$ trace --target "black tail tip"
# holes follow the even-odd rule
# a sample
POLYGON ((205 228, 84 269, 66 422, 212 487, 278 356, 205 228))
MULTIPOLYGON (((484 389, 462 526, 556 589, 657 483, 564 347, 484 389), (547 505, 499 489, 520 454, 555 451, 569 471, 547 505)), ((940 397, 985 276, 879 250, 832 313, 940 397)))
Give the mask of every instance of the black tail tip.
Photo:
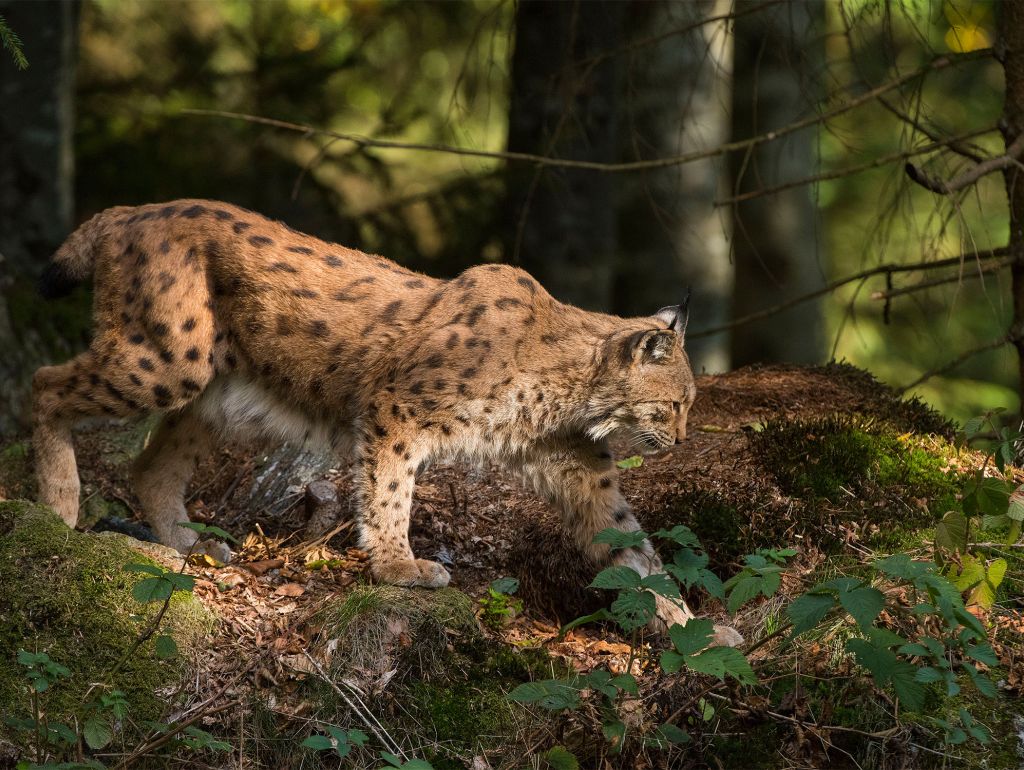
POLYGON ((68 273, 63 266, 55 262, 50 262, 44 271, 37 284, 39 294, 45 299, 57 299, 66 296, 81 283, 68 273))

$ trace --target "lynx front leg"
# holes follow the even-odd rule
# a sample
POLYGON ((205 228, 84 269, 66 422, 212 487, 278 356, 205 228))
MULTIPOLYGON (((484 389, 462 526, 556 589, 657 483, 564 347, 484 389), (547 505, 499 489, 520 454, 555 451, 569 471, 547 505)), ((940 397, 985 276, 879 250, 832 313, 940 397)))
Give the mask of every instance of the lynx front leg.
POLYGON ((358 523, 360 546, 370 554, 371 572, 378 581, 398 585, 437 588, 448 586, 450 578, 448 571, 436 562, 416 558, 411 549, 408 534, 416 468, 421 458, 410 440, 393 437, 385 427, 377 429, 375 438, 364 447, 359 470, 361 499, 358 523))
MULTIPOLYGON (((634 569, 642 576, 663 571, 663 565, 648 540, 635 547, 611 552, 607 545, 593 543, 594 536, 603 529, 614 528, 628 533, 641 528, 618 489, 617 469, 606 446, 586 439, 549 447, 524 469, 536 488, 560 509, 564 526, 581 549, 598 565, 620 564, 634 569)), ((661 631, 674 624, 684 624, 694 616, 683 600, 676 602, 656 595, 656 617, 651 623, 652 630, 661 631)), ((716 643, 734 646, 743 642, 742 638, 732 627, 716 626, 716 643)))

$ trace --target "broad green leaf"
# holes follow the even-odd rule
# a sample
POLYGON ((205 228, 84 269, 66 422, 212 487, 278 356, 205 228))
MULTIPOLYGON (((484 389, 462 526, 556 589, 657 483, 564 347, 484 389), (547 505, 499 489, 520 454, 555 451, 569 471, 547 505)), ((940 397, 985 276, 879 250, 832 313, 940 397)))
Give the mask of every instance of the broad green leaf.
POLYGON ((669 630, 670 638, 676 651, 685 656, 693 655, 711 644, 714 635, 713 620, 706 618, 692 618, 685 625, 673 624, 669 630))
POLYGON ((796 636, 817 626, 835 605, 835 599, 829 594, 805 593, 793 601, 786 609, 787 614, 794 625, 791 635, 796 636))
POLYGON ((904 580, 912 581, 930 571, 932 566, 927 563, 913 560, 908 554, 898 554, 876 560, 872 565, 878 570, 892 577, 904 580))
POLYGON ((666 650, 662 652, 660 659, 660 665, 663 671, 667 674, 674 674, 681 670, 685 664, 686 660, 685 656, 673 650, 666 650))
POLYGON ((920 711, 923 707, 925 692, 924 688, 916 679, 918 668, 904 661, 896 661, 890 676, 890 680, 894 690, 901 700, 904 707, 912 711, 920 711))
POLYGON ((633 469, 637 468, 643 465, 644 459, 642 455, 634 455, 615 462, 617 467, 624 470, 633 469))
POLYGON ((602 723, 602 732, 605 738, 612 746, 615 753, 619 752, 624 741, 626 733, 626 725, 620 720, 616 719, 602 723))
POLYGON ((656 604, 654 595, 650 592, 622 591, 612 604, 610 608, 615 620, 625 631, 629 632, 644 626, 655 616, 656 604))
POLYGON ((522 683, 509 693, 508 698, 514 701, 522 703, 534 703, 546 709, 551 710, 575 709, 579 704, 579 693, 576 687, 563 680, 544 680, 536 682, 522 683))
POLYGON ((589 587, 607 589, 631 589, 638 588, 641 583, 641 577, 637 571, 624 565, 615 565, 601 570, 595 577, 589 587))
POLYGON ((604 544, 609 545, 612 551, 623 549, 636 547, 642 544, 647 538, 647 533, 641 530, 637 530, 625 531, 614 528, 607 528, 597 533, 593 538, 593 542, 597 544, 604 544))
POLYGON ((1019 522, 1024 520, 1024 485, 1021 485, 1012 493, 1009 499, 1009 504, 1006 513, 1010 519, 1019 522))
MULTIPOLYGON (((733 613, 748 601, 759 595, 764 581, 758 576, 754 575, 748 575, 734 582, 728 595, 727 607, 730 613, 733 613)), ((727 591, 730 587, 726 582, 727 591)))
POLYGON ((520 585, 518 579, 511 577, 503 577, 493 581, 490 585, 490 588, 499 594, 508 595, 514 595, 518 590, 520 585))
POLYGON ((674 599, 680 598, 680 592, 678 586, 671 576, 662 572, 647 575, 641 579, 641 587, 667 598, 674 599))
POLYGON ((552 770, 579 770, 579 763, 576 757, 563 746, 555 746, 545 752, 542 756, 552 770))
POLYGON ((920 682, 925 684, 943 680, 945 678, 944 673, 935 668, 928 666, 918 668, 915 677, 916 681, 920 682))
POLYGON ((606 608, 602 608, 589 615, 577 618, 561 627, 557 638, 560 642, 568 632, 577 627, 584 624, 601 620, 607 620, 612 618, 611 614, 606 608))
POLYGON ((676 525, 669 530, 663 529, 657 531, 651 536, 661 539, 671 540, 681 547, 690 548, 702 549, 701 543, 693 531, 684 525, 676 525))
POLYGON ((190 529, 200 534, 207 534, 220 539, 237 543, 237 539, 221 528, 197 522, 181 522, 176 525, 183 528, 190 529))
POLYGON ((935 544, 950 551, 961 553, 965 552, 967 547, 968 523, 967 517, 960 511, 948 511, 936 526, 935 544))
POLYGON ((965 437, 969 440, 973 438, 984 430, 989 418, 986 416, 978 416, 968 420, 965 424, 963 430, 965 437))
POLYGON ((880 591, 872 587, 862 587, 839 594, 839 600, 843 607, 857 622, 862 629, 866 629, 871 626, 884 607, 885 603, 885 597, 880 591))
POLYGON ((967 645, 964 652, 971 658, 988 666, 993 667, 999 665, 999 660, 990 644, 986 643, 982 643, 975 645, 967 645))
POLYGON ((132 596, 138 601, 142 603, 146 603, 165 600, 170 597, 173 591, 173 585, 163 577, 150 577, 142 580, 135 584, 132 589, 132 596))
POLYGON ((680 745, 690 742, 691 739, 688 733, 674 724, 667 723, 660 726, 657 731, 663 738, 673 744, 680 745))
POLYGON ((638 685, 634 675, 627 673, 623 673, 610 679, 609 683, 622 691, 632 695, 637 695, 639 691, 638 685))
POLYGON ((329 750, 334 748, 334 744, 332 743, 331 739, 324 735, 311 735, 304 740, 301 744, 301 746, 317 751, 329 750))
POLYGON ((402 760, 395 755, 382 750, 380 753, 380 757, 393 767, 400 768, 403 766, 402 760))
POLYGON ((709 674, 720 679, 730 676, 743 684, 756 684, 758 680, 756 675, 753 671, 748 660, 738 649, 727 647, 713 647, 699 654, 686 659, 686 664, 689 669, 699 673, 709 674))
POLYGON ((82 735, 87 745, 93 750, 100 749, 109 744, 113 736, 112 727, 106 719, 95 718, 91 718, 84 721, 82 735))
POLYGON ((163 634, 156 637, 155 644, 155 651, 158 658, 165 659, 170 659, 178 656, 178 648, 176 642, 170 635, 163 634))
POLYGON ((975 478, 966 484, 964 488, 964 495, 962 503, 964 512, 970 515, 1000 515, 1006 513, 1009 503, 1009 496, 1014 490, 1014 485, 998 478, 987 477, 979 480, 975 478))
POLYGON ((968 674, 972 682, 979 691, 988 698, 995 698, 997 695, 997 691, 993 682, 986 676, 978 671, 972 663, 966 661, 962 664, 963 668, 968 674))

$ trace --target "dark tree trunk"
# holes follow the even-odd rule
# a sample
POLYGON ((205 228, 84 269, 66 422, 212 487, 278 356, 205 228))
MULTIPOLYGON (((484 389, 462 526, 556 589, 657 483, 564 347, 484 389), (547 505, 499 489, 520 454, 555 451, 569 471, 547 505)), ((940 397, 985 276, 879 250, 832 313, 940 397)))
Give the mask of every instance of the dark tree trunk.
MULTIPOLYGON (((774 5, 757 13, 743 15, 735 20, 735 68, 733 108, 733 139, 743 139, 785 126, 815 109, 824 54, 823 4, 817 0, 774 5)), ((755 312, 821 287, 825 280, 817 209, 809 186, 799 186, 780 193, 743 202, 733 208, 734 254, 736 273, 733 308, 737 316, 755 312)), ((738 329, 732 338, 733 366, 757 362, 818 363, 824 357, 824 329, 820 302, 807 302, 761 322, 738 329)), ((757 146, 750 154, 739 153, 732 158, 735 193, 744 193, 812 175, 816 168, 814 128, 809 128, 757 146)), ((740 9, 754 0, 740 0, 740 9)))
MULTIPOLYGON (((508 150, 565 158, 613 162, 619 150, 617 126, 619 82, 617 58, 613 56, 592 67, 586 60, 621 43, 627 3, 601 0, 520 0, 517 10, 510 104, 508 150)), ((558 299, 592 309, 610 308, 613 263, 617 240, 614 201, 617 180, 612 174, 547 167, 539 170, 524 164, 509 166, 505 209, 506 261, 526 268, 558 299)))
POLYGON ((77 41, 78 4, 69 0, 37 0, 33 2, 0 1, 0 13, 23 42, 29 68, 18 71, 7 52, 0 49, 0 351, 0 435, 9 434, 24 417, 28 383, 33 369, 53 356, 69 351, 58 323, 43 324, 45 311, 34 293, 34 284, 51 254, 72 228, 73 204, 73 149, 72 144, 74 77, 77 41))
MULTIPOLYGON (((729 251, 729 212, 714 209, 714 201, 728 191, 726 161, 720 157, 620 178, 619 225, 621 244, 614 294, 614 312, 626 315, 648 314, 663 306, 678 303, 688 285, 693 288, 692 319, 694 327, 714 326, 729 321, 733 274, 729 251)), ((636 50, 626 63, 621 139, 624 161, 654 159, 716 147, 729 141, 729 125, 732 43, 726 21, 708 22, 688 32, 636 50)), ((695 0, 683 3, 664 0, 632 6, 629 22, 631 38, 644 39, 730 12, 731 0, 695 0)), ((729 368, 729 335, 692 340, 687 346, 695 370, 723 371, 729 368)))
MULTIPOLYGON (((1024 130, 1024 2, 1020 0, 1006 0, 1000 7, 1000 34, 1004 51, 1005 93, 1003 114, 1000 125, 1006 146, 1010 146, 1024 130)), ((1013 303, 1013 320, 1008 336, 1018 352, 1019 392, 1024 400, 1024 175, 1018 165, 1010 165, 1004 172, 1009 212, 1009 230, 1008 245, 1010 254, 1015 260, 1011 268, 1013 303)))

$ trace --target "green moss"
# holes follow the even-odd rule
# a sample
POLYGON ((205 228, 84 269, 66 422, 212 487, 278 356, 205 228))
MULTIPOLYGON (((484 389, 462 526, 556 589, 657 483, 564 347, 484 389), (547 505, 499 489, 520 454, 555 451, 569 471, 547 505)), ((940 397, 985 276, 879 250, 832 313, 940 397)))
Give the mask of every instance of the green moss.
POLYGON ((16 656, 19 649, 44 652, 73 673, 45 694, 44 703, 51 720, 70 722, 81 713, 86 692, 98 682, 125 691, 134 722, 159 718, 168 704, 158 691, 179 679, 189 652, 212 628, 212 617, 191 594, 175 593, 162 628, 174 636, 183 654, 175 661, 157 660, 152 638, 134 653, 112 682, 106 676, 130 647, 156 608, 139 605, 131 596, 131 588, 142 576, 124 571, 126 563, 154 563, 130 547, 131 540, 122 536, 99 536, 71 531, 49 508, 26 502, 1 502, 0 507, 0 663, 0 712, 24 715, 29 705, 16 656))
MULTIPOLYGON (((475 602, 463 593, 451 588, 434 591, 381 586, 355 588, 344 600, 322 612, 321 621, 326 637, 338 640, 331 668, 334 679, 377 676, 394 671, 381 693, 367 702, 391 734, 402 743, 422 746, 416 756, 430 760, 435 768, 464 766, 484 750, 512 747, 525 723, 532 719, 507 700, 506 693, 525 680, 550 676, 552 663, 542 650, 516 650, 484 636, 475 617, 475 602)), ((308 682, 313 698, 321 704, 321 718, 344 727, 361 727, 346 704, 332 689, 313 678, 308 682)))

